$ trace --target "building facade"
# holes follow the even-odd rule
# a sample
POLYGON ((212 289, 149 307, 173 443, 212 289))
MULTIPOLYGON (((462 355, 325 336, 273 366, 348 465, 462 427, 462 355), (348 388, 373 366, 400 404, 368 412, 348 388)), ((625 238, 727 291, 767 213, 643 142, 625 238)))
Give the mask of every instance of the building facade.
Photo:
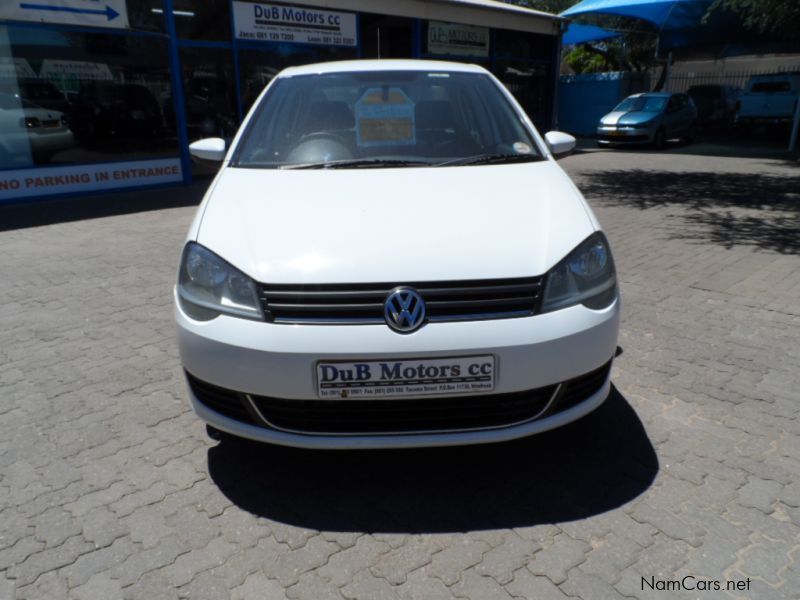
POLYGON ((40 0, 29 2, 15 0, 0 3, 0 204, 67 195, 190 182, 193 172, 187 144, 204 137, 231 137, 258 94, 281 69, 289 66, 323 61, 366 58, 432 58, 482 64, 508 86, 540 129, 553 125, 561 23, 558 17, 491 0, 304 0, 300 3, 253 2, 249 0, 40 0))

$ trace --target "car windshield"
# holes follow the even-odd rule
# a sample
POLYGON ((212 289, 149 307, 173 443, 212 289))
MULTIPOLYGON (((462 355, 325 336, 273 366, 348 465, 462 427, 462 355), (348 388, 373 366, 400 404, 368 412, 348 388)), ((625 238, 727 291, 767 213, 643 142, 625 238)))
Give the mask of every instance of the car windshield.
POLYGON ((667 102, 667 98, 658 96, 639 96, 627 98, 615 108, 615 111, 626 112, 648 112, 655 113, 662 112, 667 102))
POLYGON ((441 166, 541 160, 532 136, 501 90, 488 76, 477 73, 426 71, 369 71, 292 76, 277 80, 256 109, 234 155, 233 166, 255 168, 369 168, 415 166, 441 166))

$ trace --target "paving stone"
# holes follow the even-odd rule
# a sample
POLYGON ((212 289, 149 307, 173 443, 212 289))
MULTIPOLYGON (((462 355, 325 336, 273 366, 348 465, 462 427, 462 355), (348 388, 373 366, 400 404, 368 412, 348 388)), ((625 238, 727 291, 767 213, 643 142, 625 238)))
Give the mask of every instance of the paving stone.
POLYGON ((511 600, 512 596, 494 579, 488 576, 479 575, 474 569, 469 569, 462 574, 461 581, 452 586, 453 595, 458 598, 467 598, 471 600, 511 600))
POLYGON ((514 573, 514 579, 504 587, 513 597, 518 598, 544 600, 564 600, 568 597, 546 576, 533 575, 528 569, 523 568, 518 570, 514 573))
POLYGON ((781 484, 775 481, 765 480, 751 477, 749 483, 739 490, 738 497, 738 501, 742 506, 755 508, 767 514, 772 513, 776 501, 781 489, 781 484))
POLYGON ((102 573, 91 576, 87 582, 71 590, 69 594, 70 600, 123 600, 123 592, 118 580, 111 579, 106 575, 102 573))
POLYGON ((393 585, 399 585, 405 582, 408 574, 430 563, 434 554, 442 550, 446 546, 445 542, 438 537, 432 536, 413 536, 407 540, 405 544, 379 557, 371 569, 374 575, 385 579, 393 585))
POLYGON ((70 587, 74 587, 82 585, 94 575, 100 575, 116 566, 122 564, 125 559, 138 551, 138 547, 127 538, 119 538, 107 547, 96 549, 81 555, 73 562, 64 567, 59 571, 59 575, 66 578, 70 587))
MULTIPOLYGON (((301 600, 308 598, 312 598, 316 600, 340 600, 344 597, 339 593, 337 583, 319 575, 319 570, 311 572, 303 574, 299 579, 297 584, 290 587, 286 590, 286 594, 289 598, 301 600)), ((348 583, 352 577, 349 576, 345 578, 348 583)))
POLYGON ((358 572, 350 582, 340 590, 343 596, 350 600, 397 600, 399 597, 393 587, 384 579, 376 577, 371 574, 369 570, 363 570, 358 572))
POLYGON ((284 600, 288 597, 285 592, 283 587, 275 581, 268 579, 261 571, 248 576, 243 584, 235 588, 231 592, 231 600, 249 600, 256 598, 263 600, 284 600))
POLYGON ((277 579, 282 585, 289 587, 297 583, 302 574, 316 569, 327 563, 330 557, 341 550, 336 544, 325 541, 319 534, 308 540, 305 545, 279 554, 274 563, 265 565, 263 569, 268 576, 277 579))
POLYGON ((369 567, 379 560, 380 556, 390 551, 391 547, 368 536, 362 536, 354 546, 337 552, 331 555, 326 563, 314 572, 318 575, 328 581, 336 588, 341 587, 350 581, 355 572, 369 567))
POLYGON ((528 563, 527 568, 535 575, 542 575, 547 577, 554 583, 558 585, 565 581, 569 570, 585 561, 591 548, 588 544, 571 538, 564 533, 555 538, 551 546, 543 548, 535 554, 533 560, 528 563))
POLYGON ((446 586, 451 586, 458 581, 463 571, 481 562, 484 555, 491 547, 484 542, 470 540, 466 538, 455 538, 452 543, 441 551, 433 555, 430 564, 422 568, 426 574, 441 579, 446 586))
POLYGON ((132 585, 123 589, 123 595, 125 600, 179 600, 178 592, 167 579, 157 574, 151 572, 143 575, 132 585))
POLYGON ((192 550, 177 557, 174 563, 164 568, 163 573, 172 585, 179 587, 187 585, 199 573, 223 564, 228 557, 235 552, 236 546, 226 541, 221 537, 213 540, 205 547, 192 550))
POLYGON ((569 596, 580 598, 591 598, 594 600, 615 600, 623 597, 619 591, 614 588, 601 578, 588 574, 584 573, 581 567, 577 567, 569 572, 567 580, 559 587, 569 596))
POLYGON ((199 574, 191 580, 191 582, 179 590, 178 596, 192 600, 230 600, 230 593, 226 586, 225 581, 215 577, 208 571, 199 574))
POLYGON ((73 564, 80 556, 94 550, 94 545, 88 543, 79 536, 75 536, 68 539, 61 545, 32 554, 22 562, 8 569, 8 575, 14 578, 17 585, 21 587, 33 583, 40 574, 73 564))
POLYGON ((412 570, 406 577, 403 583, 394 588, 398 595, 404 600, 448 600, 452 598, 451 592, 440 579, 426 575, 422 570, 412 570))
POLYGON ((527 564, 531 561, 535 554, 541 547, 538 543, 526 540, 511 532, 503 538, 503 543, 499 544, 486 553, 480 563, 474 567, 476 573, 483 576, 489 576, 496 580, 500 585, 504 585, 512 581, 514 571, 527 564))

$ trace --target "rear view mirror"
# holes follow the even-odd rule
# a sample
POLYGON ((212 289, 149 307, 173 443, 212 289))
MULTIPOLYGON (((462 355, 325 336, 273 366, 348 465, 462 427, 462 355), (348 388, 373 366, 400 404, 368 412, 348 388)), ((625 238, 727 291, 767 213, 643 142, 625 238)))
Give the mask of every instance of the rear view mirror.
POLYGON ((224 160, 226 153, 226 141, 220 138, 206 138, 194 142, 189 145, 189 151, 191 155, 198 163, 213 167, 219 167, 220 163, 224 160))
POLYGON ((556 159, 561 158, 571 153, 576 146, 576 138, 563 132, 557 131, 551 131, 546 133, 545 138, 551 152, 556 159))

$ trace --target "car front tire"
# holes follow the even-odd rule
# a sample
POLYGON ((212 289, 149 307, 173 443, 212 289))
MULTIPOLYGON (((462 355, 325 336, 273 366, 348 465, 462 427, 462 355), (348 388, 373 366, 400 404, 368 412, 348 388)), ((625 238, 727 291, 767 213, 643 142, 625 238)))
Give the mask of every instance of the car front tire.
POLYGON ((666 144, 666 134, 663 126, 656 131, 653 140, 653 145, 654 149, 659 150, 663 150, 666 144))

